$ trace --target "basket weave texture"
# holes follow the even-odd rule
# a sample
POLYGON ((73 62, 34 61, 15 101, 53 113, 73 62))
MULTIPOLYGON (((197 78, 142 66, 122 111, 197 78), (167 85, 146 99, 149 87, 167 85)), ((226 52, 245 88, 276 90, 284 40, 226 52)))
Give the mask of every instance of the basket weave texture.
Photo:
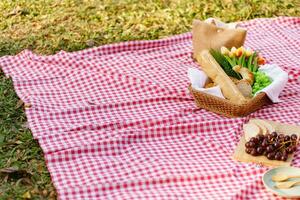
POLYGON ((226 99, 224 99, 208 94, 195 90, 190 84, 189 89, 190 92, 194 97, 196 105, 200 108, 203 108, 209 111, 228 117, 242 117, 247 115, 259 109, 265 105, 270 104, 271 104, 271 101, 264 92, 260 93, 244 104, 236 104, 226 99))

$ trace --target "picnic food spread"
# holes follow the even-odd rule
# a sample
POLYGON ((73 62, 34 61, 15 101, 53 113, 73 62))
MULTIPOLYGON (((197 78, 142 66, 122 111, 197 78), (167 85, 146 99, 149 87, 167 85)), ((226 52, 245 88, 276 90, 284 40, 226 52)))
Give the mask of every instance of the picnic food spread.
POLYGON ((208 77, 206 84, 202 87, 205 89, 199 89, 193 85, 189 88, 195 99, 197 106, 229 117, 245 116, 254 111, 269 103, 269 98, 274 102, 278 101, 278 97, 287 81, 287 73, 283 71, 277 65, 266 65, 266 59, 262 57, 260 52, 243 46, 246 36, 247 30, 236 27, 238 24, 225 24, 220 22, 216 23, 214 18, 203 22, 195 20, 193 24, 193 56, 208 77), (270 73, 270 71, 277 71, 278 76, 274 76, 275 73, 270 73), (217 98, 205 94, 216 94, 217 98), (224 101, 220 98, 224 97, 224 101), (264 95, 257 95, 260 93, 264 95))
POLYGON ((238 48, 232 47, 230 51, 225 47, 221 47, 221 52, 211 49, 210 53, 212 54, 214 58, 223 69, 228 76, 232 77, 237 86, 242 82, 250 87, 243 86, 242 88, 246 89, 250 88, 252 91, 247 92, 245 96, 250 98, 252 95, 247 93, 251 93, 254 95, 257 92, 271 84, 271 79, 265 73, 258 71, 259 66, 266 64, 266 60, 255 51, 249 48, 245 49, 243 46, 238 48))
MULTIPOLYGON (((245 38, 245 34, 240 39, 238 42, 224 33, 224 29, 228 31, 232 34, 246 33, 246 31, 236 30, 232 28, 223 27, 220 32, 212 19, 211 24, 200 22, 193 23, 198 27, 192 30, 196 38, 199 34, 206 35, 205 31, 210 32, 216 31, 218 33, 213 37, 220 40, 215 41, 206 42, 204 37, 198 39, 194 39, 194 57, 201 67, 201 69, 208 77, 204 86, 207 90, 211 88, 219 87, 224 98, 236 104, 242 105, 246 105, 257 93, 271 84, 273 80, 265 72, 258 70, 261 66, 266 64, 266 59, 262 57, 258 51, 242 46, 245 38), (219 46, 223 44, 227 46, 219 46), (241 45, 239 46, 231 46, 233 45, 241 45)), ((288 156, 293 154, 296 150, 298 142, 298 136, 295 134, 290 135, 281 133, 277 133, 275 128, 271 124, 266 121, 258 119, 252 119, 250 122, 243 125, 245 141, 244 148, 246 153, 254 157, 263 156, 269 160, 288 161, 288 156)))
MULTIPOLYGON (((235 116, 249 114, 264 105, 263 101, 253 101, 256 95, 274 82, 273 86, 271 90, 277 90, 277 96, 286 84, 286 80, 281 83, 284 85, 279 87, 278 81, 275 76, 271 77, 261 69, 266 63, 266 59, 262 57, 260 52, 254 50, 243 46, 246 36, 246 30, 238 29, 234 26, 228 26, 224 25, 220 29, 213 19, 206 22, 195 21, 193 25, 193 56, 200 66, 202 71, 206 74, 208 78, 204 80, 205 84, 202 90, 197 89, 202 92, 208 92, 218 97, 205 96, 190 89, 191 92, 194 96, 198 106, 221 114, 235 116), (252 101, 252 104, 262 104, 246 112, 240 112, 240 110, 233 114, 231 107, 237 108, 234 106, 247 107, 247 103, 252 101), (218 89, 221 90, 221 97, 225 97, 225 101, 218 100, 220 96, 218 89), (211 87, 214 92, 208 91, 211 87), (217 107, 226 108, 221 110, 217 107), (226 100, 231 102, 227 104, 226 100)), ((276 130, 278 124, 259 119, 252 119, 242 126, 244 133, 233 157, 240 161, 252 162, 268 166, 272 166, 289 165, 293 158, 293 154, 297 149, 298 142, 300 135, 293 133, 276 130)), ((284 183, 282 187, 290 187, 298 182, 284 183)), ((196 81, 191 77, 192 82, 196 81)), ((196 84, 198 88, 200 84, 196 84)), ((194 75, 201 73, 195 73, 194 75)))
MULTIPOLYGON (((199 42, 200 48, 194 48, 194 56, 199 63, 203 71, 207 74, 211 81, 204 87, 207 88, 219 85, 225 98, 236 103, 241 104, 252 98, 254 94, 271 84, 272 80, 264 73, 257 70, 262 65, 266 64, 266 59, 259 55, 257 51, 241 46, 231 46, 234 45, 243 44, 245 37, 240 42, 228 43, 224 42, 227 40, 232 41, 232 38, 224 34, 224 27, 219 35, 214 37, 223 38, 222 43, 232 47, 228 49, 226 46, 218 46, 220 42, 210 41, 210 44, 202 44, 205 43, 204 39, 195 41, 199 42)), ((209 26, 209 30, 213 28, 218 29, 213 23, 209 25, 205 25, 201 23, 204 29, 209 26)), ((240 29, 225 29, 235 33, 240 33, 240 29)))
POLYGON ((234 159, 241 162, 256 163, 260 165, 271 167, 280 166, 290 166, 293 159, 299 143, 300 133, 300 127, 296 125, 286 124, 268 120, 255 118, 251 118, 247 123, 243 124, 243 129, 241 137, 239 142, 235 149, 233 156, 234 159))
POLYGON ((296 151, 298 142, 298 137, 296 134, 288 135, 282 134, 278 134, 272 126, 272 125, 265 121, 256 119, 257 120, 252 120, 248 123, 243 126, 246 141, 245 146, 245 152, 254 156, 261 156, 261 155, 265 156, 270 160, 278 160, 285 161, 288 159, 288 155, 293 153, 296 151))
MULTIPOLYGON (((246 117, 229 119, 195 106, 195 99, 186 90, 189 83, 186 72, 190 68, 200 71, 197 75, 209 79, 206 74, 192 57, 192 34, 188 33, 154 41, 137 41, 103 46, 72 53, 62 52, 49 56, 41 56, 27 50, 15 56, 0 57, 0 65, 6 76, 12 77, 16 92, 25 104, 32 105, 26 110, 29 126, 34 136, 42 147, 48 168, 60 199, 222 199, 279 199, 264 189, 261 177, 270 167, 289 165, 300 168, 299 149, 293 154, 289 154, 287 160, 270 160, 265 156, 254 156, 246 153, 246 140, 242 125, 255 119, 262 119, 272 126, 251 122, 247 129, 255 130, 248 135, 249 139, 261 133, 273 132, 272 128, 279 134, 300 136, 300 127, 292 124, 299 124, 300 91, 299 82, 300 71, 297 65, 299 58, 286 55, 298 55, 300 38, 293 35, 299 35, 300 18, 281 18, 272 19, 257 19, 240 23, 247 31, 247 39, 245 44, 234 45, 237 49, 242 46, 249 46, 261 52, 269 62, 278 63, 279 68, 267 64, 259 67, 258 71, 266 74, 273 81, 265 88, 263 93, 254 94, 252 98, 243 97, 255 107, 255 102, 262 100, 270 87, 282 85, 284 79, 277 80, 275 75, 280 74, 280 67, 289 73, 289 80, 280 97, 281 103, 268 105, 246 117), (282 49, 282 45, 290 47, 282 49)), ((228 104, 227 110, 237 109, 235 114, 246 113, 232 101, 225 99, 219 86, 206 88, 211 91, 210 95, 203 92, 199 97, 209 105, 214 105, 219 109, 228 104), (216 97, 215 91, 220 91, 216 97)), ((215 50, 222 53, 220 48, 224 45, 230 52, 232 47, 226 45, 223 40, 215 50)), ((224 71, 212 55, 208 54, 212 48, 208 47, 206 51, 210 58, 224 71)), ((249 86, 247 74, 243 74, 245 79, 242 84, 249 86)), ((299 186, 294 186, 293 189, 299 193, 299 186)), ((243 75, 232 82, 243 79, 243 75)), ((204 82, 201 89, 206 90, 204 82)), ((231 77, 223 73, 227 79, 231 77)))
POLYGON ((266 75, 262 72, 259 72, 258 69, 259 65, 266 63, 265 59, 259 56, 258 57, 258 53, 250 49, 246 49, 243 47, 238 48, 232 47, 230 51, 225 47, 223 45, 221 48, 221 52, 211 49, 210 51, 206 50, 201 51, 196 58, 200 65, 202 70, 206 73, 215 84, 208 83, 209 87, 205 86, 207 88, 214 86, 216 84, 220 86, 224 96, 228 99, 234 102, 240 103, 244 103, 250 98, 257 92, 271 84, 271 79, 266 75))

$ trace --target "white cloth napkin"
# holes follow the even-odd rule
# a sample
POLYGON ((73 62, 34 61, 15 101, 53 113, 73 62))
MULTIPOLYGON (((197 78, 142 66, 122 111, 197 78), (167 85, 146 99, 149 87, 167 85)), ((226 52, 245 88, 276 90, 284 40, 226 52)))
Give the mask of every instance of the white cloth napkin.
POLYGON ((282 70, 278 65, 274 64, 265 64, 259 68, 259 71, 264 72, 267 76, 271 78, 272 82, 270 85, 257 92, 255 95, 261 92, 265 92, 269 98, 273 103, 277 103, 282 101, 279 98, 279 96, 285 86, 288 81, 288 73, 282 70))
POLYGON ((207 83, 208 77, 203 71, 193 68, 189 68, 188 71, 188 76, 190 80, 192 87, 196 90, 209 94, 219 97, 224 99, 224 97, 219 86, 215 86, 210 88, 204 88, 206 81, 207 83))

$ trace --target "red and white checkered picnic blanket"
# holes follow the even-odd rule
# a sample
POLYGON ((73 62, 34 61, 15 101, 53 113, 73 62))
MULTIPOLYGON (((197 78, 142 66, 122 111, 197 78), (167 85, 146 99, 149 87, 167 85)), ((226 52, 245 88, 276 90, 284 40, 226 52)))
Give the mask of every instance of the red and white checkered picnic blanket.
MULTIPOLYGON (((223 199, 274 199, 279 198, 266 191, 260 178, 267 169, 253 164, 240 163, 232 160, 232 154, 240 138, 242 125, 251 117, 263 118, 289 123, 300 124, 300 18, 281 17, 274 19, 257 19, 241 23, 248 31, 246 45, 262 52, 269 62, 277 63, 289 73, 289 81, 281 96, 282 103, 270 105, 245 118, 228 119, 202 109, 197 109, 187 89, 188 84, 187 71, 189 67, 198 67, 191 57, 192 46, 190 33, 183 34, 165 39, 152 41, 134 41, 103 46, 72 53, 61 52, 51 56, 40 56, 26 50, 15 56, 7 56, 0 58, 0 64, 6 75, 12 77, 16 92, 23 101, 31 106, 26 112, 30 128, 44 151, 48 168, 60 199, 223 199)), ((298 150, 292 165, 300 167, 300 150, 298 150)))

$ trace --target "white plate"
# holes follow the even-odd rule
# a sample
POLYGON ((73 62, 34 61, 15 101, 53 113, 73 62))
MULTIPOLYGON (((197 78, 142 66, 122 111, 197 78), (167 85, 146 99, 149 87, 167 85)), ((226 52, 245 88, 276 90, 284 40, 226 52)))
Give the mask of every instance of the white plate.
MULTIPOLYGON (((277 173, 282 173, 287 175, 300 174, 300 168, 290 167, 278 167, 267 171, 263 176, 262 179, 264 185, 267 189, 273 193, 282 197, 295 198, 300 198, 300 185, 292 187, 293 188, 287 189, 279 189, 275 187, 275 182, 272 181, 272 176, 277 173)), ((294 178, 295 179, 288 179, 291 180, 299 180, 299 177, 298 179, 294 178)))

